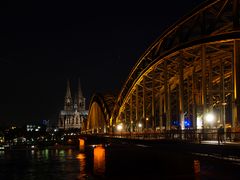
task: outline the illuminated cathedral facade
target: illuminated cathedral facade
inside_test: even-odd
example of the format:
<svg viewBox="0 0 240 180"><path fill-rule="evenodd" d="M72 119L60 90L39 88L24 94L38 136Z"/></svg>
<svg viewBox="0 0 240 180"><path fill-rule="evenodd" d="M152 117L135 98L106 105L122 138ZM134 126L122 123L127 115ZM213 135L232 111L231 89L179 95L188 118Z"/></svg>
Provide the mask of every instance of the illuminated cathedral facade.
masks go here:
<svg viewBox="0 0 240 180"><path fill-rule="evenodd" d="M67 84L66 93L64 102L64 106L63 110L61 110L59 114L58 127L60 129L66 129L64 130L71 129L81 129L81 127L83 123L87 118L88 112L86 109L86 100L83 96L82 89L81 90L80 79L78 82L78 87L77 92L75 95L73 100L70 87L70 82L68 79Z"/></svg>

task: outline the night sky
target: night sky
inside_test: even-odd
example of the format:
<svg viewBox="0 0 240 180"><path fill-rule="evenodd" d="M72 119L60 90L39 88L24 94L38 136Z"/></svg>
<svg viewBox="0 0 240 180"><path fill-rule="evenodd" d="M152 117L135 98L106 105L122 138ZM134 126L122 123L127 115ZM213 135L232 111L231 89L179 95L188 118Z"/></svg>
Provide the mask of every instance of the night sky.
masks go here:
<svg viewBox="0 0 240 180"><path fill-rule="evenodd" d="M45 119L49 120L52 124L57 120L59 111L63 108L67 79L70 79L72 87L72 93L76 92L77 80L80 77L84 96L89 104L91 96L94 92L112 92L118 94L131 69L147 48L162 34L164 30L190 11L204 0L164 0L153 3L149 1L120 4L113 1L112 5L103 1L86 3L66 1L47 2L41 1L30 2L20 1L17 3L7 3L0 6L0 80L0 126L17 125L23 125L27 123L37 123Z"/></svg>

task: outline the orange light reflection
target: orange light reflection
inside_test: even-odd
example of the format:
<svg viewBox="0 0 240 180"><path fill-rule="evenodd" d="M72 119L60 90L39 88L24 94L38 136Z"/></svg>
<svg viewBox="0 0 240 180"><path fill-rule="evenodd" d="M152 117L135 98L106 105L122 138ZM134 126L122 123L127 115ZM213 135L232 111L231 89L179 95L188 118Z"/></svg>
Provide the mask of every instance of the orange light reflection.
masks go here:
<svg viewBox="0 0 240 180"><path fill-rule="evenodd" d="M85 140L83 139L79 139L79 147L80 151L84 150L85 146Z"/></svg>
<svg viewBox="0 0 240 180"><path fill-rule="evenodd" d="M104 175L105 171L105 148L101 146L96 146L94 149L94 173L97 175Z"/></svg>
<svg viewBox="0 0 240 180"><path fill-rule="evenodd" d="M200 180L200 161L198 160L194 160L193 164L194 162L194 168L195 180Z"/></svg>
<svg viewBox="0 0 240 180"><path fill-rule="evenodd" d="M78 179L86 179L87 178L86 169L86 155L83 153L79 153L76 158L79 160L80 166L80 173Z"/></svg>

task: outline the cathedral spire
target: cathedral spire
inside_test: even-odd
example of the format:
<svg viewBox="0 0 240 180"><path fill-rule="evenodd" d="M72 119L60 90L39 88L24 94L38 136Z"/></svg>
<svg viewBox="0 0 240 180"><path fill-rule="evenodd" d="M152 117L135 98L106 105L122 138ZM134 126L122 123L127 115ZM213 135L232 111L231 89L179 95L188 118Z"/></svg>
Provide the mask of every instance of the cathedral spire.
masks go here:
<svg viewBox="0 0 240 180"><path fill-rule="evenodd" d="M70 85L70 81L68 79L67 81L67 85L66 94L65 98L67 98L71 97Z"/></svg>
<svg viewBox="0 0 240 180"><path fill-rule="evenodd" d="M80 78L78 78L78 97L81 98L83 97L83 95L81 87Z"/></svg>
<svg viewBox="0 0 240 180"><path fill-rule="evenodd" d="M77 94L78 98L78 110L79 112L85 110L85 97L84 99L81 87L80 78L78 78L78 96Z"/></svg>
<svg viewBox="0 0 240 180"><path fill-rule="evenodd" d="M70 82L68 79L67 84L67 86L65 100L65 104L64 107L65 105L64 109L67 110L72 110L72 100L70 86Z"/></svg>

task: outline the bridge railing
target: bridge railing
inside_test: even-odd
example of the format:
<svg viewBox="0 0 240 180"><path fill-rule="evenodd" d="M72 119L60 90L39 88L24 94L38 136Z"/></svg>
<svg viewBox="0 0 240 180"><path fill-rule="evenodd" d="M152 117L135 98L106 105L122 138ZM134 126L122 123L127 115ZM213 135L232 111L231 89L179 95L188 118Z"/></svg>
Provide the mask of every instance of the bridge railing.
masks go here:
<svg viewBox="0 0 240 180"><path fill-rule="evenodd" d="M104 133L98 133L93 135L96 136L105 136L118 138L137 139L162 139L177 140L181 140L200 143L203 141L217 141L221 139L226 142L227 140L228 142L239 141L240 143L240 132L226 132L220 137L216 129L211 129L197 130L187 129L185 130L172 130L161 132L157 131L145 132L124 132Z"/></svg>

